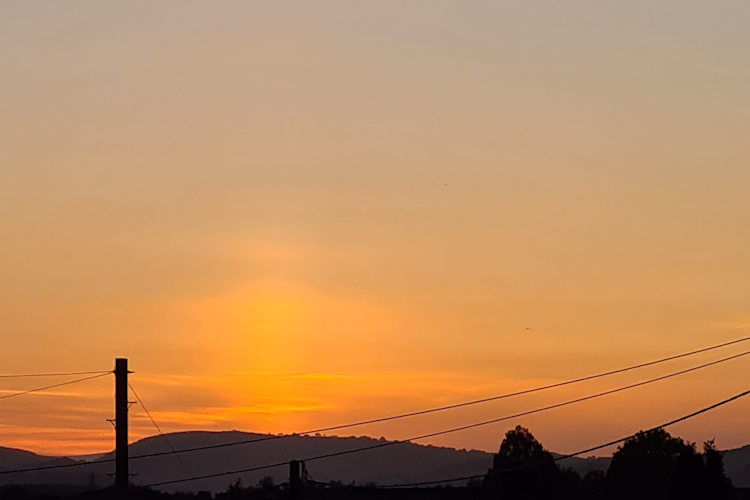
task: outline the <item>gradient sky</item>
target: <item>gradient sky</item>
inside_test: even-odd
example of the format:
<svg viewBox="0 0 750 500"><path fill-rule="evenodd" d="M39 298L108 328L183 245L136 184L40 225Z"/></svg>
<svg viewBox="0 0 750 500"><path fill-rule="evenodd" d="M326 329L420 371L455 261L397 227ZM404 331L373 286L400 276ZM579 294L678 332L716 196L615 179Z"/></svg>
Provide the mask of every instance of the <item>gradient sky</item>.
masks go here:
<svg viewBox="0 0 750 500"><path fill-rule="evenodd" d="M289 432L470 399L593 373L747 335L750 330L750 29L750 2L738 1L248 2L18 1L0 3L0 373L110 369L115 356L129 357L133 383L164 430L207 429ZM517 423L527 425L550 450L569 452L649 427L747 389L748 360L741 361L563 410L427 441L450 446L496 450L503 433ZM110 378L0 402L0 444L50 453L88 453L112 448L112 382ZM699 360L454 413L344 432L398 438L535 407L689 366ZM673 428L674 433L697 442L715 437L721 449L750 443L750 401L742 401ZM133 410L133 439L155 433L140 411ZM46 381L2 380L1 391L29 388Z"/></svg>

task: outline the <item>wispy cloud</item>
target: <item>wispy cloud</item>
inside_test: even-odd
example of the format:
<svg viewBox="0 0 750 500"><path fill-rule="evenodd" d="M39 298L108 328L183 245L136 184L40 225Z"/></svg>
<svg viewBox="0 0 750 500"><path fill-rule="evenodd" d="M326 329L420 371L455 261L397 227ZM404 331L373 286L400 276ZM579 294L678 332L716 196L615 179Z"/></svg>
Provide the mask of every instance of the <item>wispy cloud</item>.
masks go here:
<svg viewBox="0 0 750 500"><path fill-rule="evenodd" d="M750 330L750 317L743 317L732 321L716 322L710 325L712 328L720 330Z"/></svg>

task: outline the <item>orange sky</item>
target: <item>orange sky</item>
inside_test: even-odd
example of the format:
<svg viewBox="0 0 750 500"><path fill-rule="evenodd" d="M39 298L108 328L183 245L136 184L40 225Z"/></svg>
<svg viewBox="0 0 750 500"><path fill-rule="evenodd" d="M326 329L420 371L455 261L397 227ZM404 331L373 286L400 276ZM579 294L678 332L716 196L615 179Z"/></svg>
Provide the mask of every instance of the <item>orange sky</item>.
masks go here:
<svg viewBox="0 0 750 500"><path fill-rule="evenodd" d="M129 357L135 386L165 430L208 429L289 432L470 399L580 376L744 336L750 329L750 217L747 131L750 127L749 7L746 2L638 1L614 5L595 2L337 2L311 3L85 2L7 3L0 5L0 197L0 373L110 369L115 356ZM637 431L746 389L746 359L702 372L542 415L428 441L437 444L495 450L505 430L522 422L551 450L568 452ZM0 444L58 454L111 449L112 380L103 379L49 393L0 400ZM354 429L351 433L398 438L532 408L713 359L707 355L645 372L418 420ZM673 429L696 442L714 437L721 449L750 443L749 403L742 401ZM141 413L133 412L133 438L154 433ZM40 381L1 380L1 391L29 388Z"/></svg>

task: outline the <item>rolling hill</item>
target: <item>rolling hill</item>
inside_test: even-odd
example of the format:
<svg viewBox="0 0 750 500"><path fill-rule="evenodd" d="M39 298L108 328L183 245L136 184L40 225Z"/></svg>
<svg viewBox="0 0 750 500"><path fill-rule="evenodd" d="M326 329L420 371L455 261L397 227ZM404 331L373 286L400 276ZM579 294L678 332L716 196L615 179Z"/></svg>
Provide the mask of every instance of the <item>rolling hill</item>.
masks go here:
<svg viewBox="0 0 750 500"><path fill-rule="evenodd" d="M279 467L247 472L239 472L219 477L166 485L158 488L167 491L222 491L239 479L246 485L253 485L266 476L272 477L276 483L286 482L289 468L284 465L290 460L331 454L352 449L385 444L386 440L360 437L287 436L281 439L274 439L251 444L212 449L188 453L131 460L132 483L143 485L187 477L248 469L269 464L283 464ZM358 453L310 461L306 465L310 477L315 481L326 482L332 481L387 484L416 482L484 473L492 464L492 454L483 451L465 450L408 443L398 443ZM114 469L113 462L68 468L0 475L0 485L19 484L54 484L85 488L106 486L113 481L109 475ZM268 435L238 432L212 432L192 431L145 438L130 445L130 456L144 455L171 451L170 445L176 449L199 447L268 437ZM65 458L44 456L21 450L0 447L0 471L91 460L91 456ZM737 487L750 487L750 445L724 452L725 469ZM560 464L582 473L592 470L607 470L609 458L569 458ZM112 452L103 454L99 458L113 458Z"/></svg>

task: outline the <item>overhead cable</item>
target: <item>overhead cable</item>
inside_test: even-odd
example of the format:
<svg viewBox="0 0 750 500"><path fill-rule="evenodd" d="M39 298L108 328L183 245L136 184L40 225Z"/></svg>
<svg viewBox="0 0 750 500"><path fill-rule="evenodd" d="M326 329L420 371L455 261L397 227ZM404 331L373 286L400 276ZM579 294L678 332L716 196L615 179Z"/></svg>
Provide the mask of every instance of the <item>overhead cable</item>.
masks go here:
<svg viewBox="0 0 750 500"><path fill-rule="evenodd" d="M74 384L81 382L99 378L112 374L110 370L109 372L100 373L96 375L86 377L64 382L26 390L0 396L0 400L28 394Z"/></svg>
<svg viewBox="0 0 750 500"><path fill-rule="evenodd" d="M617 369L555 383L522 390L449 405L372 419L302 431L290 434L267 436L230 442L180 449L175 452L183 453L236 446L287 438L297 436L327 432L423 415L455 409L528 394L565 386L648 367L730 346L750 340L750 335L741 338L691 351ZM173 453L171 452L157 452L130 458L148 458Z"/></svg>
<svg viewBox="0 0 750 500"><path fill-rule="evenodd" d="M307 457L298 460L305 462L320 460L373 450L456 432L500 422L545 411L605 396L611 394L642 386L719 364L748 355L750 351L746 351L742 353L701 365L644 381L591 395L531 410L484 421L408 438L403 440L389 441L363 447ZM251 468L212 474L178 479L149 484L144 486L158 486L177 483L267 469L283 466L289 462L281 462ZM727 403L747 394L743 393L730 399L694 413L669 424L686 419ZM149 454L131 458L145 458L149 456L154 456L158 454Z"/></svg>
<svg viewBox="0 0 750 500"><path fill-rule="evenodd" d="M555 462L578 456L621 443L636 436L642 432L648 433L671 426L727 404L750 394L750 389L729 398L709 406L644 431L601 444L572 453L564 455L557 456L553 458ZM485 477L487 472L469 476L457 477L446 479L407 483L387 485L379 486L382 488L405 488L447 483L477 479ZM504 469L500 472L509 472L525 466L520 467ZM526 466L532 466L537 464L531 463Z"/></svg>

